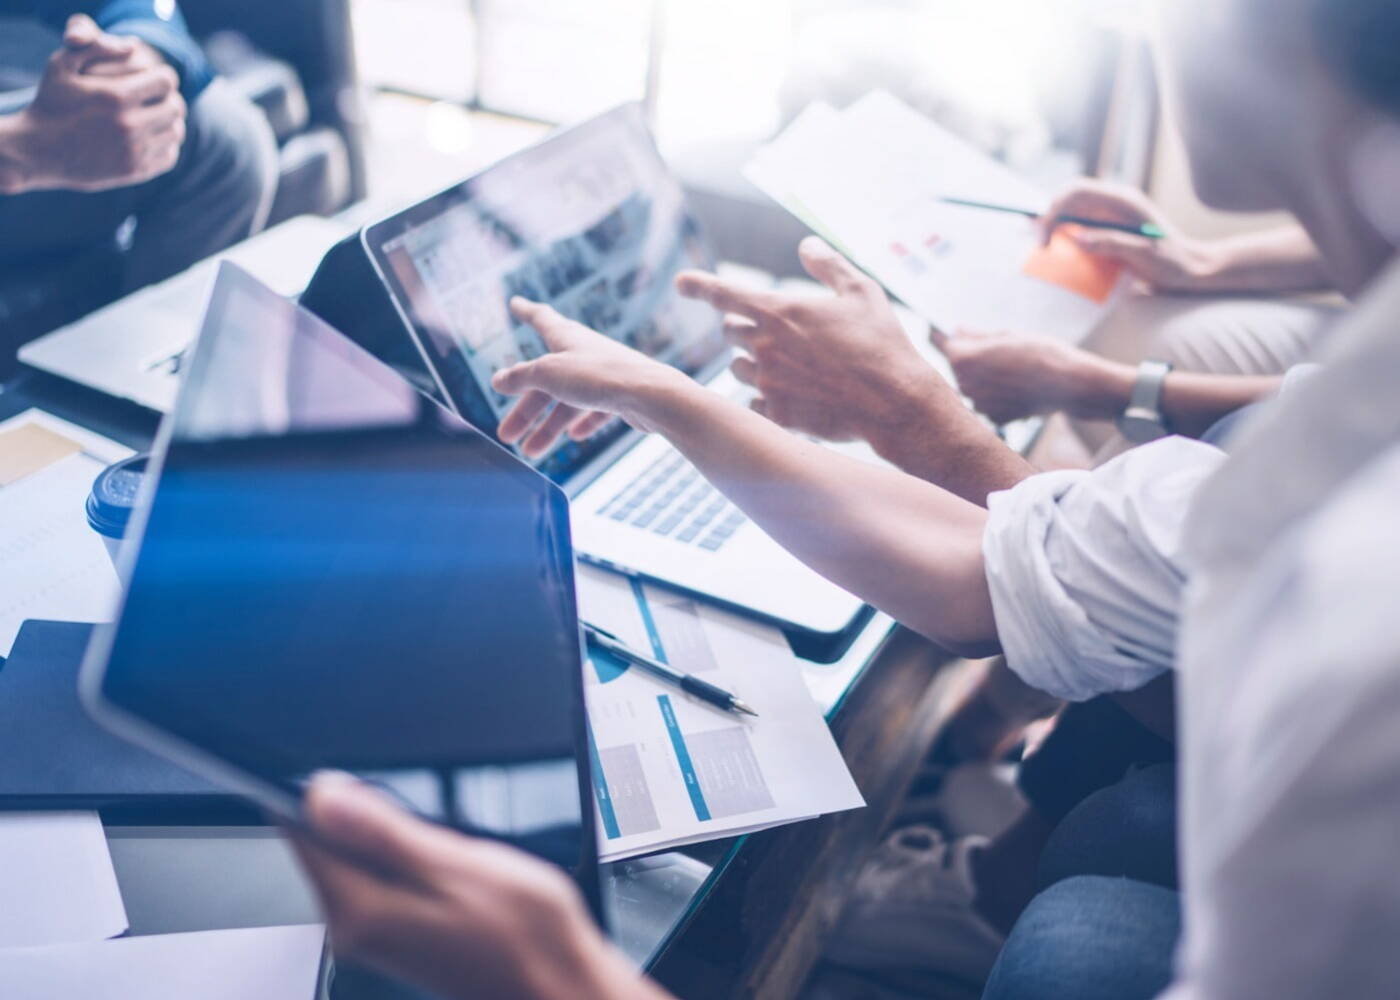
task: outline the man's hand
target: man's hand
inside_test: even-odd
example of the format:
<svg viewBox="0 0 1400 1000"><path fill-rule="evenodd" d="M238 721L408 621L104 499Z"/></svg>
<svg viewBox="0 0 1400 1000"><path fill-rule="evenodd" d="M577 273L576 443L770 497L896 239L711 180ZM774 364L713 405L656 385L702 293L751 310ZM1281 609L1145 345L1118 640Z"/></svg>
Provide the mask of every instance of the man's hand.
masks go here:
<svg viewBox="0 0 1400 1000"><path fill-rule="evenodd" d="M643 432L652 430L645 404L679 385L694 384L686 375L559 314L551 307L517 297L509 304L515 317L531 324L539 333L551 353L497 372L491 382L498 392L522 397L502 420L497 433L506 444L520 443L525 455L542 456L562 434L576 440L585 440L616 415Z"/></svg>
<svg viewBox="0 0 1400 1000"><path fill-rule="evenodd" d="M20 112L0 119L0 193L11 194L50 189L98 191L134 185L155 178L175 167L185 135L186 106L178 91L178 75L146 44L103 34L88 18L79 15L70 20L63 47L51 56L31 106Z"/></svg>
<svg viewBox="0 0 1400 1000"><path fill-rule="evenodd" d="M337 953L403 978L445 998L519 998L599 1000L659 1000L663 993L636 974L595 928L574 885L556 868L505 845L469 838L411 817L378 793L346 775L322 775L310 785L305 808L312 834L288 833L320 896Z"/></svg>
<svg viewBox="0 0 1400 1000"><path fill-rule="evenodd" d="M725 335L742 353L731 366L736 378L760 391L753 408L783 426L830 440L878 440L893 433L907 432L911 406L918 406L941 393L956 405L955 394L913 348L881 287L820 239L810 236L799 245L799 256L807 271L835 294L827 298L787 297L770 292L746 289L703 272L684 272L676 282L682 294L707 301L726 314Z"/></svg>
<svg viewBox="0 0 1400 1000"><path fill-rule="evenodd" d="M1121 413L1130 398L1135 370L1049 337L1008 333L982 333L963 331L949 337L935 331L931 339L947 357L957 378L959 389L972 400L978 410L997 423L1063 410L1071 416L1088 419L1110 419Z"/></svg>
<svg viewBox="0 0 1400 1000"><path fill-rule="evenodd" d="M1122 262L1134 276L1160 292L1201 292L1210 290L1224 264L1215 246L1209 242L1190 239L1176 230L1144 193L1128 186L1085 180L1060 196L1042 218L1042 231L1046 241L1065 215L1136 225L1150 223L1160 228L1167 236L1157 239L1117 231L1080 228L1074 230L1073 238L1084 250Z"/></svg>
<svg viewBox="0 0 1400 1000"><path fill-rule="evenodd" d="M80 73L103 75L120 75L167 65L165 58L149 44L138 38L107 34L87 15L73 15L66 24L63 40L63 51L71 68Z"/></svg>

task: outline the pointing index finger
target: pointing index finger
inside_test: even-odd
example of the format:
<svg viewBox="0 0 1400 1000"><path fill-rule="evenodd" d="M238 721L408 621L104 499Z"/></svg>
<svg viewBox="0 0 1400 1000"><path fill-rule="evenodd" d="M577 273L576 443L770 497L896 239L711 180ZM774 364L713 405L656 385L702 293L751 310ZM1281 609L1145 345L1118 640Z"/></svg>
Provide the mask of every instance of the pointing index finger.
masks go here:
<svg viewBox="0 0 1400 1000"><path fill-rule="evenodd" d="M517 318L533 326L540 335L546 346L552 351L562 350L568 346L571 321L546 304L532 301L521 296L513 296L509 304L512 314Z"/></svg>
<svg viewBox="0 0 1400 1000"><path fill-rule="evenodd" d="M676 281L677 290L684 296L705 301L721 312L734 313L756 320L763 314L771 312L779 300L769 292L744 288L703 271L689 270L678 275Z"/></svg>

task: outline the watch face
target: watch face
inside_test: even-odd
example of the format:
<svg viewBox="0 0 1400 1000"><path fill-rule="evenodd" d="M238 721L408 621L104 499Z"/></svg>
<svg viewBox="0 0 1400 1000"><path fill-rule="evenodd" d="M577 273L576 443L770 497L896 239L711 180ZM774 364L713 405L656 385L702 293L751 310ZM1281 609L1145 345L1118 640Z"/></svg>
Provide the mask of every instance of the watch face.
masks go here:
<svg viewBox="0 0 1400 1000"><path fill-rule="evenodd" d="M1144 443L1166 436L1166 431L1160 420L1154 416L1142 411L1129 411L1118 418L1117 425L1119 430L1128 441L1135 443Z"/></svg>

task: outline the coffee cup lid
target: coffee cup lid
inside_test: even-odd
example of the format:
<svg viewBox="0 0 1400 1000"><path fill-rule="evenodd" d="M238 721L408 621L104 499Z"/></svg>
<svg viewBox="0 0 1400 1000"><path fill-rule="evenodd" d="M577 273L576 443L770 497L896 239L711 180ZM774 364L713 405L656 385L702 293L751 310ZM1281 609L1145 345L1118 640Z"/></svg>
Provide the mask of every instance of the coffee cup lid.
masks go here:
<svg viewBox="0 0 1400 1000"><path fill-rule="evenodd" d="M87 519L93 530L108 538L118 539L123 536L143 478L149 455L138 454L107 467L96 478L86 504Z"/></svg>

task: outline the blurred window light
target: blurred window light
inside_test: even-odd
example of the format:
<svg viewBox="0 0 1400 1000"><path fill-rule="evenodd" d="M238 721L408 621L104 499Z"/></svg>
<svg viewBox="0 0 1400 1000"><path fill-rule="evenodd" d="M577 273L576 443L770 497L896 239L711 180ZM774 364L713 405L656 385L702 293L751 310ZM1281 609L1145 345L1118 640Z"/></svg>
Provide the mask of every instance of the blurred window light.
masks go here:
<svg viewBox="0 0 1400 1000"><path fill-rule="evenodd" d="M625 101L646 97L651 52L653 0L477 0L472 4L478 33L478 103L491 110L554 122L573 122Z"/></svg>
<svg viewBox="0 0 1400 1000"><path fill-rule="evenodd" d="M474 28L466 0L352 0L351 12L360 77L369 88L393 90L464 103L474 98Z"/></svg>
<svg viewBox="0 0 1400 1000"><path fill-rule="evenodd" d="M656 101L657 128L661 135L691 141L720 137L771 135L780 123L779 92L789 70L794 42L794 0L660 0L660 54Z"/></svg>
<svg viewBox="0 0 1400 1000"><path fill-rule="evenodd" d="M352 0L362 73L369 86L400 91L550 123L575 122L626 100L648 99L663 148L762 141L814 99L844 105L871 89L884 88L1015 165L1033 163L1055 145L1071 146L1102 77L1104 36L1131 31L1151 0ZM470 144L470 137L446 109L437 109L429 123L433 148L444 153Z"/></svg>

